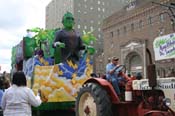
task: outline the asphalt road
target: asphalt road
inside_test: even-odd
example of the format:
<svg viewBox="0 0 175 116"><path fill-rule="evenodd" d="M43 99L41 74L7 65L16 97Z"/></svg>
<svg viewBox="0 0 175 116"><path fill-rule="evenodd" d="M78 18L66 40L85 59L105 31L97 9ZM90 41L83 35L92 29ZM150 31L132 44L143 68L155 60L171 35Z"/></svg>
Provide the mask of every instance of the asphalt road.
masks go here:
<svg viewBox="0 0 175 116"><path fill-rule="evenodd" d="M71 110L58 110L54 111L45 111L35 112L31 115L34 116L75 116L75 112Z"/></svg>

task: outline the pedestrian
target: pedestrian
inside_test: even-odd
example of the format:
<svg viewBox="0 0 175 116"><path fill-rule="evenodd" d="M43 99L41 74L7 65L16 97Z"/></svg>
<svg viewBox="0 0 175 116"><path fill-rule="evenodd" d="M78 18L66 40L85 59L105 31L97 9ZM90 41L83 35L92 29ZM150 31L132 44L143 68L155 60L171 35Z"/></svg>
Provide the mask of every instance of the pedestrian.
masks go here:
<svg viewBox="0 0 175 116"><path fill-rule="evenodd" d="M3 80L3 76L1 76L0 79L0 105L1 103L2 98L4 91Z"/></svg>
<svg viewBox="0 0 175 116"><path fill-rule="evenodd" d="M136 75L136 79L140 80L141 78L142 80L142 76L141 72L137 72Z"/></svg>
<svg viewBox="0 0 175 116"><path fill-rule="evenodd" d="M6 77L3 83L4 91L10 87L10 80Z"/></svg>
<svg viewBox="0 0 175 116"><path fill-rule="evenodd" d="M2 98L2 102L1 104L3 111L4 116L30 116L32 115L31 106L37 107L38 106L41 104L41 100L39 96L35 96L32 90L26 86L27 84L26 78L23 72L22 71L18 71L13 74L12 82L12 86L7 89L4 93Z"/></svg>
<svg viewBox="0 0 175 116"><path fill-rule="evenodd" d="M3 81L3 76L0 76L0 105L1 103L2 97L4 92ZM0 116L3 116L2 108L0 106Z"/></svg>
<svg viewBox="0 0 175 116"><path fill-rule="evenodd" d="M91 73L90 76L94 78L98 78L97 77L96 73Z"/></svg>

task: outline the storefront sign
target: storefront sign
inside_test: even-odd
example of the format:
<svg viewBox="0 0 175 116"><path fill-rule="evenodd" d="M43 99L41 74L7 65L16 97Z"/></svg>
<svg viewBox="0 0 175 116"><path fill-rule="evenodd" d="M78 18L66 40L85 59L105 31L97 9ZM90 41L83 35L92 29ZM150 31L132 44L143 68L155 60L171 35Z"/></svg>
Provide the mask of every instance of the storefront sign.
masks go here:
<svg viewBox="0 0 175 116"><path fill-rule="evenodd" d="M168 89L175 89L175 78L160 78L157 80L157 84L156 89L165 89L163 90ZM134 80L133 83L133 89L136 90L151 90L151 87L149 85L148 79L144 79L142 80Z"/></svg>
<svg viewBox="0 0 175 116"><path fill-rule="evenodd" d="M163 36L158 37L154 40L153 45L155 56L155 60L161 60L175 58L175 33L171 33L173 34L170 34Z"/></svg>

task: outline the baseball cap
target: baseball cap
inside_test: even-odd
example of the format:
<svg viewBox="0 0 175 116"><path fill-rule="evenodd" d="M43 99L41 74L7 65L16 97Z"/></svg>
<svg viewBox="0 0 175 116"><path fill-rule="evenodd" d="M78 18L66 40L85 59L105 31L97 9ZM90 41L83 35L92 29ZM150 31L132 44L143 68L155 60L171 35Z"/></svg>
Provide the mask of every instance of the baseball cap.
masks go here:
<svg viewBox="0 0 175 116"><path fill-rule="evenodd" d="M114 57L113 55L112 60L117 61L120 59L115 56Z"/></svg>

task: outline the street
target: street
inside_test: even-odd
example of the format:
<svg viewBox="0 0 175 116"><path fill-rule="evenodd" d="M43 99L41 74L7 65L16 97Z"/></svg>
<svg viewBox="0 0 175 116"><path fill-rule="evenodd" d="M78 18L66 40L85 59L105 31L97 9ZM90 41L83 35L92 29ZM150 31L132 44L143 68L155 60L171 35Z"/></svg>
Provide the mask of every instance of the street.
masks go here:
<svg viewBox="0 0 175 116"><path fill-rule="evenodd" d="M75 112L72 110L55 110L51 111L43 111L37 112L33 112L33 115L31 116L59 116L57 115L62 116L75 116Z"/></svg>

